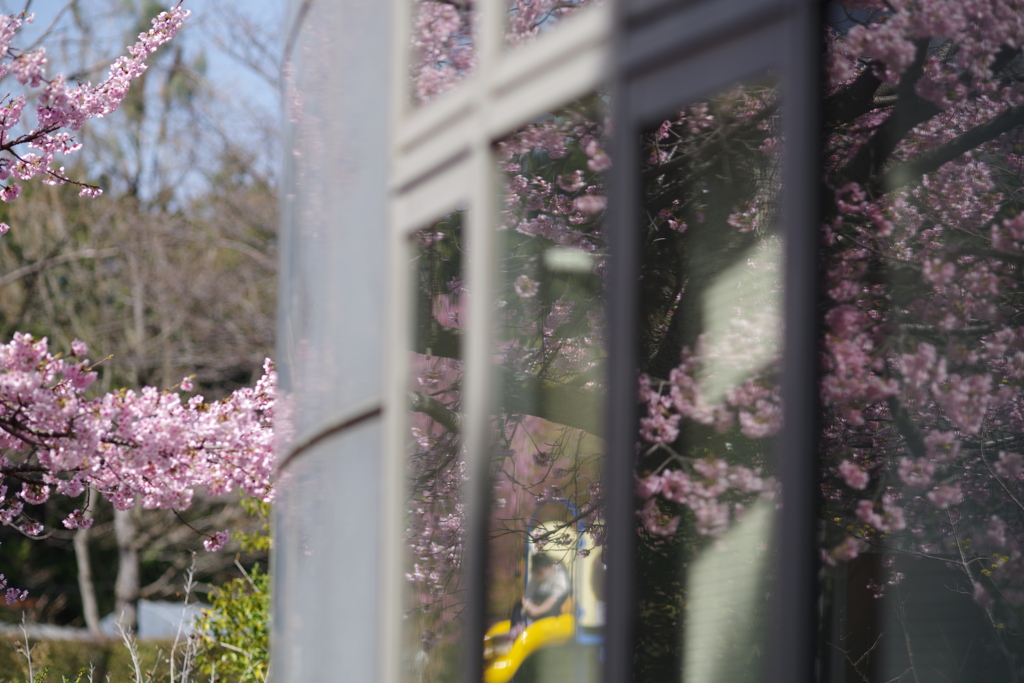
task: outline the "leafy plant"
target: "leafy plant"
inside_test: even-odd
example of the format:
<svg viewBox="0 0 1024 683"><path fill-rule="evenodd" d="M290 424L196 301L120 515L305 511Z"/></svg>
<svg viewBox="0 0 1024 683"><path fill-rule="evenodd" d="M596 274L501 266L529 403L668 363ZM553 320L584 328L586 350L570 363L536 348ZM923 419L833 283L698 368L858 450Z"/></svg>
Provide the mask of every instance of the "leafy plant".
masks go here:
<svg viewBox="0 0 1024 683"><path fill-rule="evenodd" d="M215 681L238 683L265 683L268 675L270 594L269 574L257 565L248 573L236 559L236 565L244 576L229 581L210 593L212 607L202 613L196 625L199 648L196 659L196 668ZM235 532L235 538L246 552L268 551L271 544L269 522L270 504L254 498L245 498L240 502L246 513L263 521L262 528L253 533Z"/></svg>

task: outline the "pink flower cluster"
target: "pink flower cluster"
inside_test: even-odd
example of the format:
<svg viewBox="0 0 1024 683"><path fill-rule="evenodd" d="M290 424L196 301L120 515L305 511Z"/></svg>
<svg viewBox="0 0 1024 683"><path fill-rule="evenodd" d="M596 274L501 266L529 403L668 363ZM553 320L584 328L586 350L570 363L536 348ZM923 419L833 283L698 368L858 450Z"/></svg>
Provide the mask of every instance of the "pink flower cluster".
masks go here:
<svg viewBox="0 0 1024 683"><path fill-rule="evenodd" d="M0 574L0 590L5 591L5 599L7 604L10 605L15 604L24 600L28 597L28 592L24 590L20 590L12 587L8 587L8 582L6 578L3 574Z"/></svg>
<svg viewBox="0 0 1024 683"><path fill-rule="evenodd" d="M25 507L44 504L53 494L78 498L88 486L96 489L119 510L139 504L146 508L185 509L199 487L219 496L237 489L266 501L272 497L274 403L276 394L276 375L269 360L264 363L264 374L255 387L241 389L222 400L209 404L198 394L184 403L178 393L147 387L140 391L122 390L91 399L85 393L97 376L84 355L88 350L80 340L72 344L73 354L67 357L50 354L47 341L16 332L13 340L0 348L0 472L0 523L18 528L29 535L38 535L44 529ZM62 522L69 529L89 527L90 522L78 508ZM226 539L216 535L207 548L219 548Z"/></svg>
<svg viewBox="0 0 1024 683"><path fill-rule="evenodd" d="M1024 25L1018 4L1002 0L927 0L911 3L885 3L874 0L848 0L839 3L850 10L872 9L881 11L882 20L854 25L841 40L832 33L828 74L834 83L841 83L853 77L858 71L857 59L868 61L883 80L895 83L915 59L915 41L927 38L954 41L959 47L951 66L966 75L959 81L977 92L991 92L993 54L1002 46L1017 48L1024 44ZM917 85L918 93L940 105L960 102L968 91L968 87L958 87L949 80L947 70L935 59L929 61Z"/></svg>
<svg viewBox="0 0 1024 683"><path fill-rule="evenodd" d="M229 539L229 532L221 530L216 532L209 538L203 541L205 549L209 552L215 552L220 551Z"/></svg>
<svg viewBox="0 0 1024 683"><path fill-rule="evenodd" d="M128 48L129 55L120 57L111 65L107 79L95 86L89 83L69 87L63 74L46 79L47 58L44 47L23 53L13 50L11 45L24 20L17 16L0 15L0 55L12 55L11 61L0 63L0 78L11 73L24 88L42 88L35 96L35 124L19 129L28 100L28 94L6 95L0 102L0 151L7 153L0 158L0 181L27 180L40 176L46 184L73 183L80 186L82 196L97 196L100 188L70 180L65 174L63 166L54 166L56 157L69 155L81 148L72 135L90 119L103 117L115 111L126 95L132 82L146 71L146 58L176 35L190 12L178 6L159 14L148 31L139 34L137 42ZM0 199L10 202L20 194L20 187L15 181L0 189ZM21 148L35 150L26 153Z"/></svg>
<svg viewBox="0 0 1024 683"><path fill-rule="evenodd" d="M885 532L902 531L906 526L904 511L896 505L892 496L888 494L883 494L880 506L869 500L861 500L858 504L856 512L858 519L880 531Z"/></svg>
<svg viewBox="0 0 1024 683"><path fill-rule="evenodd" d="M747 503L757 494L770 497L775 493L773 479L762 476L759 470L737 465L730 465L723 460L710 457L688 463L687 469L666 469L659 473L651 474L638 480L636 489L638 497L644 502L638 514L645 531L656 536L672 536L677 532L681 519L681 514L672 514L666 510L686 508L693 514L695 531L702 536L720 536L728 530L732 518L741 516Z"/></svg>
<svg viewBox="0 0 1024 683"><path fill-rule="evenodd" d="M423 612L431 612L446 618L462 560L465 508L462 502L462 488L466 478L465 463L460 453L459 435L423 414L413 414L410 427L409 478L418 484L409 491L410 498L405 530L406 544L413 559L405 576L414 589L416 607ZM458 388L462 373L462 364L456 360L415 355L413 359L414 382L410 390L426 392L456 412L459 408L460 394Z"/></svg>
<svg viewBox="0 0 1024 683"><path fill-rule="evenodd" d="M914 3L849 0L839 3L852 12L852 28L827 32L831 94L848 93L853 80L874 85L866 107L830 122L825 174L834 202L820 242L827 300L822 356L824 498L829 540L821 556L828 565L854 558L866 543L897 553L906 551L934 557L958 556L975 586L975 602L990 610L1000 601L1010 604L1024 587L1024 529L1017 515L1024 459L1014 451L1024 424L1024 331L1020 321L1020 256L1024 243L1024 220L1018 210L1024 193L1015 146L1020 130L974 138L1024 102L1024 83L999 72L1024 45L1024 14L1016 0L923 0ZM894 126L894 114L917 117L870 166L859 166ZM934 165L925 163L939 150L976 139ZM897 180L891 172L922 163L923 175ZM987 566L983 582L972 566Z"/></svg>
<svg viewBox="0 0 1024 683"><path fill-rule="evenodd" d="M415 0L413 27L411 41L412 55L411 82L413 99L420 103L429 101L445 93L473 73L477 61L474 3L467 1ZM505 34L506 43L513 47L525 44L541 33L595 0L511 0Z"/></svg>
<svg viewBox="0 0 1024 683"><path fill-rule="evenodd" d="M724 401L710 402L701 375L708 364L709 349L705 337L701 337L696 354L684 348L682 362L670 372L668 381L661 381L645 376L640 379L641 400L647 404L647 415L641 419L641 438L653 444L672 444L678 438L680 421L686 419L712 427L723 434L738 423L740 433L750 439L761 439L773 436L782 428L783 414L780 387L763 379L751 378L739 385L728 387L724 394Z"/></svg>
<svg viewBox="0 0 1024 683"><path fill-rule="evenodd" d="M442 2L435 0L421 0L417 3L412 42L412 66L413 94L417 101L426 102L451 89L457 82L471 73L475 64L471 21L467 10L460 10L455 3Z"/></svg>

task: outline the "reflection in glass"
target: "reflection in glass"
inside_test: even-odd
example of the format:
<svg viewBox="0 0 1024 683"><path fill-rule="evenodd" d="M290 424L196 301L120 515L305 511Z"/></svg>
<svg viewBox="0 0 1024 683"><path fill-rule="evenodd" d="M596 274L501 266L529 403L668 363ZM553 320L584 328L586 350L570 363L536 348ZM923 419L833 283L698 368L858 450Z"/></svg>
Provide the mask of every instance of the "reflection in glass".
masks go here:
<svg viewBox="0 0 1024 683"><path fill-rule="evenodd" d="M544 117L497 144L497 155L503 183L504 205L499 230L499 297L496 303L494 356L501 394L493 426L495 443L492 462L493 491L488 543L487 608L488 631L484 646L485 683L563 678L576 681L597 681L600 675L600 648L604 615L604 544L600 481L604 444L602 437L604 364L602 276L607 258L603 233L605 198L602 173L609 165L603 145L604 108L601 99L591 98Z"/></svg>
<svg viewBox="0 0 1024 683"><path fill-rule="evenodd" d="M781 430L782 244L777 221L781 149L776 84L768 80L731 87L683 109L643 135L640 334L640 401L645 405L637 445L639 518L636 677L638 681L734 682L761 680L766 650L765 618L771 573L772 522L778 493L773 477L777 434Z"/></svg>
<svg viewBox="0 0 1024 683"><path fill-rule="evenodd" d="M476 58L473 25L475 15L472 1L406 0L412 3L412 14L410 68L412 102L418 104L429 101L449 90L457 83L472 73Z"/></svg>
<svg viewBox="0 0 1024 683"><path fill-rule="evenodd" d="M846 36L843 23L829 33L831 95L826 102L827 201L821 251L825 282L822 310L821 556L823 564L821 679L829 682L940 681L1003 682L1024 679L1024 300L1021 296L1024 235L1020 119L1007 115L1019 106L1020 51L989 40L988 26L1016 8L1004 2L990 3L957 28L929 23L937 5L922 1L901 9L900 30L873 15ZM881 38L887 46L910 40L918 51L915 65L884 60L865 68L864 46ZM879 97L881 80L900 84L888 99ZM961 81L973 63L987 66Z"/></svg>
<svg viewBox="0 0 1024 683"><path fill-rule="evenodd" d="M601 0L505 0L508 10L506 30L506 41L509 46L514 47L526 44L542 32L549 30L562 20L570 16L583 7L603 1Z"/></svg>
<svg viewBox="0 0 1024 683"><path fill-rule="evenodd" d="M461 651L461 613L465 603L465 590L460 571L463 553L464 510L462 505L465 463L460 444L462 371L460 344L465 292L462 279L462 212L454 212L433 226L414 233L411 240L412 308L412 349L410 354L409 411L406 456L407 460L406 519L405 533L407 586L402 626L403 682L459 681Z"/></svg>

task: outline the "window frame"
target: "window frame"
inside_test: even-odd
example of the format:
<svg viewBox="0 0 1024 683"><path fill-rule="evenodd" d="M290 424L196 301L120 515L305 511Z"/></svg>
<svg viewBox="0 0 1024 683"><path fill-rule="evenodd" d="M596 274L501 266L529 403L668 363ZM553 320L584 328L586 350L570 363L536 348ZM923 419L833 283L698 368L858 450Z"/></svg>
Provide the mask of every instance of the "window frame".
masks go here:
<svg viewBox="0 0 1024 683"><path fill-rule="evenodd" d="M468 324L462 340L465 374L462 446L469 455L466 498L468 526L464 562L468 599L463 679L478 683L482 678L486 556L485 551L489 485L486 474L489 449L488 416L493 412L492 331L488 321L496 285L492 265L497 243L494 227L498 170L493 144L535 118L607 83L613 9L607 1L584 9L522 47L507 49L504 44L503 0L478 0L474 36L478 59L475 72L438 99L414 108L409 98L409 52L412 0L391 0L395 18L391 131L388 246L389 270L387 375L385 381L385 438L381 508L384 533L380 540L381 566L386 573L382 597L378 668L383 683L400 682L401 562L405 443L409 323L409 270L406 259L409 236L456 207L467 210L465 233L468 256L464 275L469 296Z"/></svg>
<svg viewBox="0 0 1024 683"><path fill-rule="evenodd" d="M635 336L639 270L638 225L640 190L637 184L640 134L662 115L718 88L772 67L782 72L785 144L783 210L785 248L784 376L782 387L787 416L779 444L778 475L786 501L776 519L777 558L770 626L772 640L766 680L779 682L814 681L817 635L816 580L817 362L817 321L818 177L820 134L820 27L817 4L803 0L725 0L715 3L621 0L616 16L613 119L616 123L612 154L609 248L613 255L609 275L609 415L606 471L609 538L616 540L609 561L608 647L604 681L611 683L632 681L635 506L633 495L633 447L638 416L635 400L637 353Z"/></svg>
<svg viewBox="0 0 1024 683"><path fill-rule="evenodd" d="M766 53L785 80L787 156L783 213L786 221L785 397L787 416L780 447L779 477L788 498L778 520L780 558L772 631L774 635L769 681L813 681L817 631L815 603L816 557L814 540L816 451L817 367L806 359L817 357L817 214L819 24L816 4L807 0L729 0L674 3L668 0L609 0L580 11L521 48L506 49L503 39L504 0L476 0L475 37L478 59L476 71L446 94L415 108L409 97L409 47L413 0L391 0L394 20L388 242L388 332L384 406L385 433L380 504L380 565L385 572L380 599L378 666L381 682L400 682L402 532L409 324L408 240L411 234L454 208L466 208L466 288L472 292L462 344L465 372L463 445L469 457L465 562L469 602L463 675L465 683L482 681L486 555L488 417L493 411L495 388L490 366L493 341L489 320L493 298L497 170L493 143L539 116L604 85L612 91L615 128L611 149L615 164L610 172L608 341L609 361L605 474L610 545L603 682L626 683L632 679L635 504L633 490L633 452L637 414L635 328L638 263L636 207L639 132L660 113L766 67L750 55Z"/></svg>

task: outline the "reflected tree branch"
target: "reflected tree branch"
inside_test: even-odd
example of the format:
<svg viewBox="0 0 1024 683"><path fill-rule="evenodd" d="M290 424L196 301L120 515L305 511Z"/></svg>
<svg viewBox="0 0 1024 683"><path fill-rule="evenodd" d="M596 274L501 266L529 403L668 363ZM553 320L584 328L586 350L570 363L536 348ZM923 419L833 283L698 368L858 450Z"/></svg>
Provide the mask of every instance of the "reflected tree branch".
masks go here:
<svg viewBox="0 0 1024 683"><path fill-rule="evenodd" d="M420 392L410 392L408 397L411 411L424 413L449 431L457 434L461 432L462 424L462 414L450 409L441 401Z"/></svg>
<svg viewBox="0 0 1024 683"><path fill-rule="evenodd" d="M872 187L875 193L892 191L919 179L924 175L938 170L942 165L959 157L966 152L976 148L1019 126L1024 124L1024 105L1009 108L986 122L972 128L955 138L926 152L921 153L909 161L895 166L876 179Z"/></svg>

